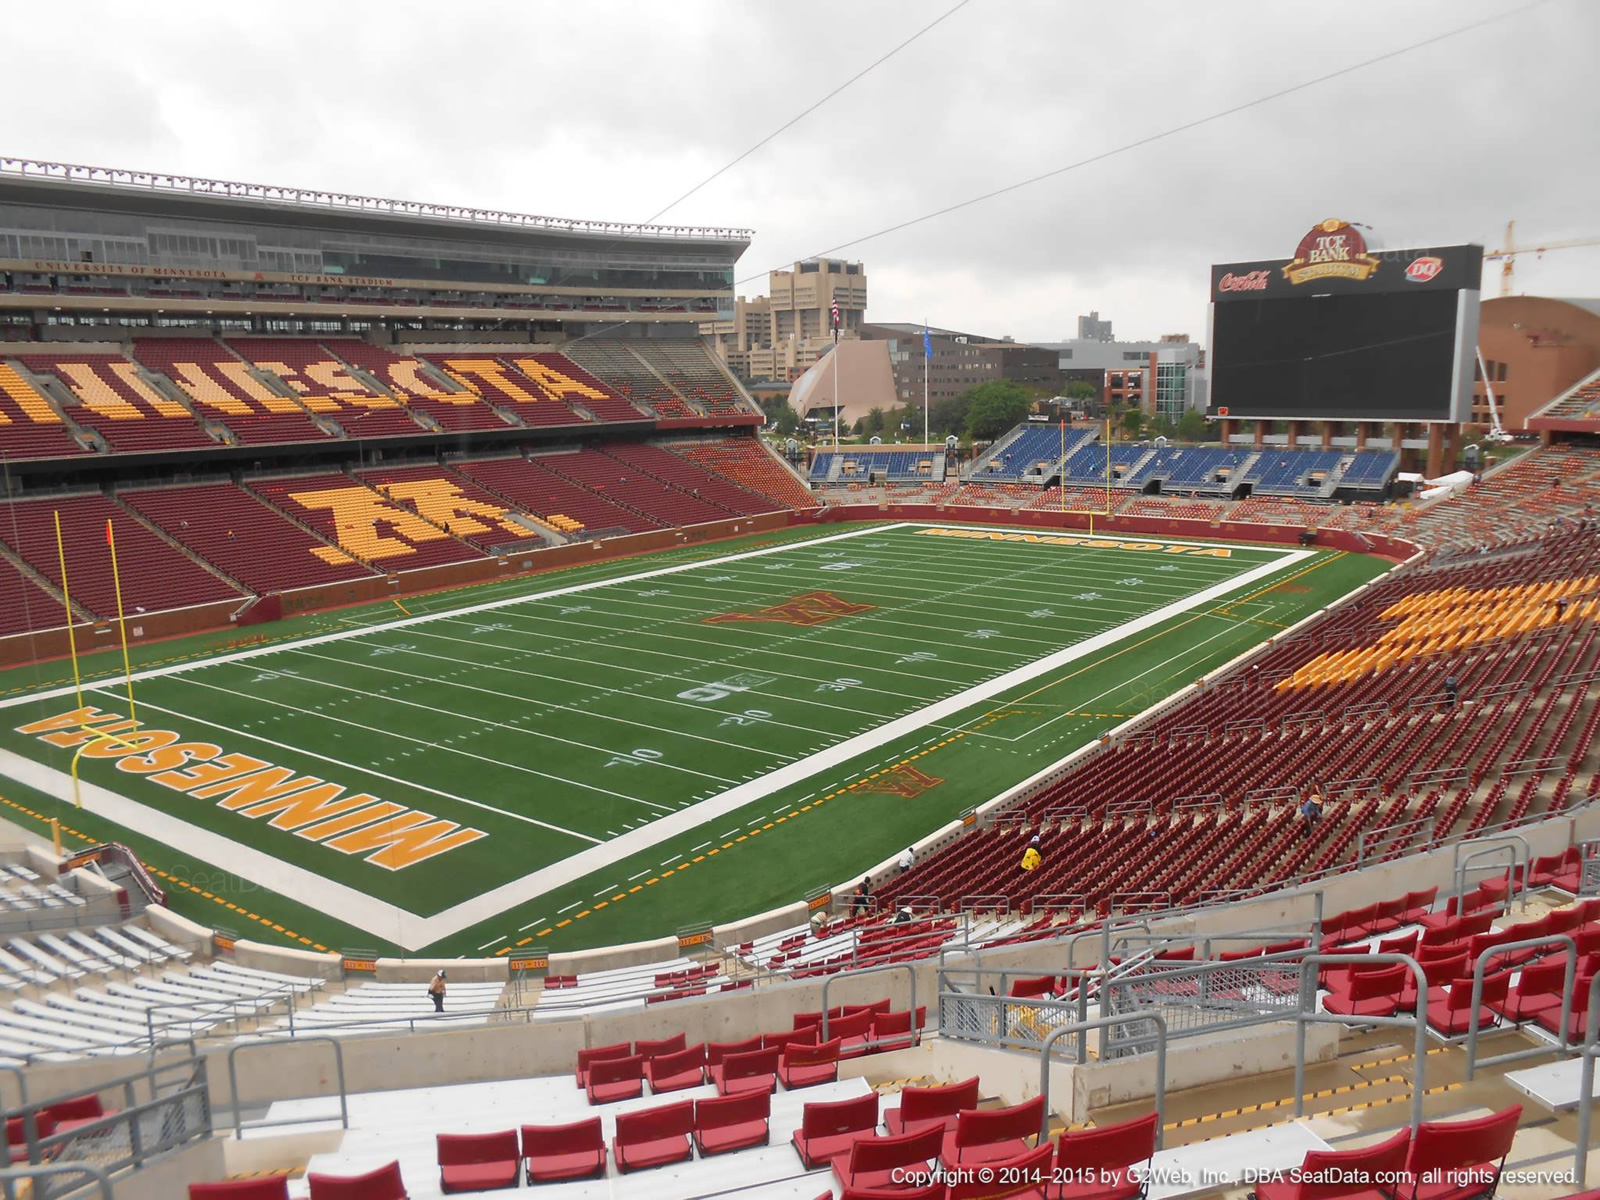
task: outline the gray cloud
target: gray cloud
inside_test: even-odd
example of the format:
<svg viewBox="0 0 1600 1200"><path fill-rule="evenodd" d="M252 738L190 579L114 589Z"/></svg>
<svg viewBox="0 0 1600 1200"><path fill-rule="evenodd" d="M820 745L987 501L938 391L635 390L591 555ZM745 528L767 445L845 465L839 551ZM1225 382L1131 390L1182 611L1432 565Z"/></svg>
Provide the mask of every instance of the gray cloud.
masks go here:
<svg viewBox="0 0 1600 1200"><path fill-rule="evenodd" d="M14 56L12 94L29 100L2 149L9 153L604 219L642 220L947 8L953 0L815 0L807 5L629 0L560 4L289 3L243 8L184 2L149 6L68 1L9 14L13 44L73 50ZM844 252L868 263L874 319L910 319L1034 339L1062 337L1077 312L1098 306L1128 336L1203 330L1205 266L1214 261L1283 255L1312 223L1332 214L1371 224L1387 244L1499 239L1508 218L1528 240L1598 234L1593 198L1600 183L1593 133L1600 120L1590 58L1600 39L1600 8L1579 0L1551 0L1511 19ZM752 226L758 235L740 270L746 276L1014 181L1097 154L1457 25L1514 8L1513 0L1355 0L1334 8L1253 0L1068 3L1061 0L978 0L668 215L667 221ZM1549 294L1600 294L1597 251L1577 250L1519 263L1520 287Z"/></svg>

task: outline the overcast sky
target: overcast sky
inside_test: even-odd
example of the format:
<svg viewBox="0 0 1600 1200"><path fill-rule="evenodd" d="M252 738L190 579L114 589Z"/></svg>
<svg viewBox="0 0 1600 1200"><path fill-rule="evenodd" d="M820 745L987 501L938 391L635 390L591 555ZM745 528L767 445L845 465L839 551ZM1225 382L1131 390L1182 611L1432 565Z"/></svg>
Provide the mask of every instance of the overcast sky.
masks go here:
<svg viewBox="0 0 1600 1200"><path fill-rule="evenodd" d="M593 219L642 221L954 4L956 0L600 0L504 3L79 3L59 1L7 9L11 108L0 155L177 172ZM1525 242L1600 235L1600 89L1593 86L1600 3L1548 0L1507 19L949 215L837 251L868 266L871 319L916 321L1033 341L1072 336L1076 314L1097 308L1125 339L1204 330L1208 263L1288 256L1309 226L1330 215L1368 224L1385 247L1476 241L1497 248L1511 218ZM970 0L960 11L667 215L663 221L751 227L756 236L739 269L745 294L764 293L766 271L992 189L1108 151L1492 14L1515 12L1523 0L1353 0L1333 6L1270 0ZM1545 295L1600 296L1600 247L1519 260L1517 289Z"/></svg>

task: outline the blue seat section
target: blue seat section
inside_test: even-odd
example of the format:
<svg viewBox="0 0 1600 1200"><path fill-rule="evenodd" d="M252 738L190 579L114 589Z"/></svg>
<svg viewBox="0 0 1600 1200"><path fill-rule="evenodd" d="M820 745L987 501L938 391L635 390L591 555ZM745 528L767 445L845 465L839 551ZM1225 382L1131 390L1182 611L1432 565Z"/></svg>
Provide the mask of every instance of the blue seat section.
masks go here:
<svg viewBox="0 0 1600 1200"><path fill-rule="evenodd" d="M1063 480L1066 484L1085 486L1102 485L1106 482L1107 447L1100 445L1090 445L1076 451L1066 461ZM1118 472L1127 472L1151 451L1146 447L1126 446L1110 448L1112 486L1125 486L1125 481L1118 477Z"/></svg>
<svg viewBox="0 0 1600 1200"><path fill-rule="evenodd" d="M1293 451L1267 447L1243 480L1253 485L1252 494L1265 494L1299 496L1321 496L1328 477L1345 455L1339 451Z"/></svg>
<svg viewBox="0 0 1600 1200"><path fill-rule="evenodd" d="M1002 443L973 469L970 478L976 481L1014 482L1043 465L1047 474L1052 472L1063 456L1063 435L1059 424L1025 426L1012 441ZM1075 447L1092 439L1096 430L1068 430L1065 435L1065 452L1070 455Z"/></svg>
<svg viewBox="0 0 1600 1200"><path fill-rule="evenodd" d="M1355 455L1353 462L1339 482L1341 488L1380 490L1389 482L1398 465L1399 455L1393 452L1362 452Z"/></svg>
<svg viewBox="0 0 1600 1200"><path fill-rule="evenodd" d="M933 451L912 451L872 448L857 450L819 453L813 461L809 477L813 481L828 481L831 475L833 482L864 482L876 475L885 475L890 482L917 481L942 481L943 473L940 467L940 454Z"/></svg>
<svg viewBox="0 0 1600 1200"><path fill-rule="evenodd" d="M1234 476L1240 466L1255 453L1251 450L1225 450L1220 448L1190 447L1162 452L1170 453L1169 470L1163 485L1163 491L1229 492L1240 481Z"/></svg>

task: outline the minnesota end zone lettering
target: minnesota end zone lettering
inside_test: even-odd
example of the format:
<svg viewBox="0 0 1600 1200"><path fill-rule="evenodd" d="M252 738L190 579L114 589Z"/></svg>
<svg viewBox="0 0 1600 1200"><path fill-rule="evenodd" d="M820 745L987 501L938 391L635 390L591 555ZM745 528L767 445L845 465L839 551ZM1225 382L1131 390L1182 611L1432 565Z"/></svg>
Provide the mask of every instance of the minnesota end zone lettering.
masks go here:
<svg viewBox="0 0 1600 1200"><path fill-rule="evenodd" d="M756 613L735 612L708 617L702 622L714 624L744 622L780 623L801 626L811 626L873 610L876 606L845 601L831 592L816 591L796 596L781 604L764 609Z"/></svg>
<svg viewBox="0 0 1600 1200"><path fill-rule="evenodd" d="M83 747L82 757L115 760L118 769L199 799L216 801L217 806L349 855L364 855L365 861L389 870L404 869L485 837L485 833L364 793L345 796L345 787L243 754L225 752L216 744L183 740L175 731L142 729L136 721L86 706L16 727L16 731L58 748Z"/></svg>
<svg viewBox="0 0 1600 1200"><path fill-rule="evenodd" d="M1232 550L1226 547L1207 547L1055 535L1042 535L948 528L932 528L917 531L921 536L949 537L976 540L1052 545L1077 546L1094 549L1113 549L1198 557L1231 558Z"/></svg>

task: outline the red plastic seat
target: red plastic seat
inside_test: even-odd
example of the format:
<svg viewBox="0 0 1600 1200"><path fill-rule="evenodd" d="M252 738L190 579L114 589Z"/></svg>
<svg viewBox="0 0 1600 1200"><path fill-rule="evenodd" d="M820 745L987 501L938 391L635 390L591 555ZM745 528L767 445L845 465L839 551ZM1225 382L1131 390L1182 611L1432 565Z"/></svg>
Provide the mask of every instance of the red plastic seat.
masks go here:
<svg viewBox="0 0 1600 1200"><path fill-rule="evenodd" d="M1020 1104L996 1110L967 1109L959 1113L955 1128L946 1134L941 1150L941 1162L948 1168L984 1165L1021 1156L1028 1148L1027 1139L1041 1132L1045 1101L1040 1095Z"/></svg>
<svg viewBox="0 0 1600 1200"><path fill-rule="evenodd" d="M1152 1114L1108 1127L1061 1133L1057 1142L1056 1168L1057 1182L1049 1191L1050 1200L1131 1200L1144 1194L1147 1172L1141 1175L1133 1169L1149 1162L1155 1152L1158 1130L1156 1114Z"/></svg>
<svg viewBox="0 0 1600 1200"><path fill-rule="evenodd" d="M942 1131L953 1129L960 1111L977 1107L979 1095L979 1077L975 1077L947 1085L930 1087L908 1086L900 1091L900 1107L886 1110L884 1124L892 1136L935 1126Z"/></svg>
<svg viewBox="0 0 1600 1200"><path fill-rule="evenodd" d="M1498 1019L1494 1005L1504 1005L1507 999L1511 976L1509 972L1501 972L1484 979L1480 1006L1474 1016L1472 1008L1473 979L1469 976L1453 980L1447 995L1442 999L1431 1001L1428 1006L1428 1025L1436 1032L1447 1037L1465 1036L1474 1025L1481 1031L1496 1024Z"/></svg>
<svg viewBox="0 0 1600 1200"><path fill-rule="evenodd" d="M877 1008L869 1006L835 1017L830 1014L825 1033L829 1040L839 1040L843 1047L841 1057L846 1058L858 1057L867 1053L867 1042L873 1021L877 1013Z"/></svg>
<svg viewBox="0 0 1600 1200"><path fill-rule="evenodd" d="M595 1062L610 1059L625 1058L630 1056L631 1050L629 1043L618 1044L579 1050L575 1072L577 1087L587 1088L589 1067Z"/></svg>
<svg viewBox="0 0 1600 1200"><path fill-rule="evenodd" d="M522 1126L520 1132L527 1182L534 1183L579 1180L605 1176L607 1154L600 1117L596 1116L577 1122L551 1126Z"/></svg>
<svg viewBox="0 0 1600 1200"><path fill-rule="evenodd" d="M988 1164L992 1174L987 1180L978 1173L949 1185L946 1191L947 1200L999 1200L1003 1198L1025 1198L1029 1200L1045 1200L1054 1175L1053 1164L1055 1147L1046 1139L1036 1147L1019 1155Z"/></svg>
<svg viewBox="0 0 1600 1200"><path fill-rule="evenodd" d="M777 1048L782 1049L791 1046L815 1046L819 1040L819 1026L810 1026L782 1033L764 1034L761 1039L761 1049Z"/></svg>
<svg viewBox="0 0 1600 1200"><path fill-rule="evenodd" d="M1310 1151L1302 1162L1299 1178L1276 1179L1256 1184L1256 1200L1394 1200L1394 1186L1379 1186L1373 1181L1398 1178L1406 1163L1411 1141L1411 1132L1408 1126L1382 1142L1361 1149L1332 1151ZM1313 1181L1319 1173L1329 1182ZM1334 1182L1337 1178L1353 1182Z"/></svg>
<svg viewBox="0 0 1600 1200"><path fill-rule="evenodd" d="M664 1039L634 1042L633 1054L649 1059L680 1052L686 1049L686 1034L680 1033Z"/></svg>
<svg viewBox="0 0 1600 1200"><path fill-rule="evenodd" d="M705 1082L705 1044L698 1044L675 1053L665 1054L647 1060L644 1065L644 1073L653 1094L661 1094L699 1086Z"/></svg>
<svg viewBox="0 0 1600 1200"><path fill-rule="evenodd" d="M190 1184L188 1189L189 1200L289 1200L288 1181L286 1174L267 1178Z"/></svg>
<svg viewBox="0 0 1600 1200"><path fill-rule="evenodd" d="M686 1160L692 1157L691 1136L695 1126L695 1104L691 1101L679 1101L654 1108L618 1115L613 1143L613 1157L619 1171L624 1173Z"/></svg>
<svg viewBox="0 0 1600 1200"><path fill-rule="evenodd" d="M736 1042L709 1042L706 1047L706 1060L709 1067L719 1063L727 1056L752 1052L763 1048L763 1039L758 1036Z"/></svg>
<svg viewBox="0 0 1600 1200"><path fill-rule="evenodd" d="M1348 992L1331 991L1324 1001L1324 1010L1339 1015L1357 1017L1386 1017L1394 1015L1400 1005L1406 982L1413 974L1406 964L1396 964L1388 967L1354 972L1350 975Z"/></svg>
<svg viewBox="0 0 1600 1200"><path fill-rule="evenodd" d="M695 1101L693 1140L702 1156L732 1151L768 1143L771 1093L766 1091L747 1091L728 1096Z"/></svg>
<svg viewBox="0 0 1600 1200"><path fill-rule="evenodd" d="M54 1133L64 1133L93 1123L120 1110L106 1110L97 1094L91 1093L52 1104L40 1111L41 1117L47 1117L54 1123Z"/></svg>
<svg viewBox="0 0 1600 1200"><path fill-rule="evenodd" d="M631 1055L625 1058L609 1058L592 1062L589 1066L587 1093L590 1105L601 1104L636 1098L643 1094L645 1059L641 1056Z"/></svg>
<svg viewBox="0 0 1600 1200"><path fill-rule="evenodd" d="M836 1038L818 1045L792 1045L783 1049L776 1074L786 1090L792 1090L837 1081L842 1041Z"/></svg>
<svg viewBox="0 0 1600 1200"><path fill-rule="evenodd" d="M335 1176L319 1173L310 1173L307 1177L310 1200L408 1200L398 1163L395 1161L356 1176Z"/></svg>
<svg viewBox="0 0 1600 1200"><path fill-rule="evenodd" d="M938 1157L944 1137L943 1125L930 1124L920 1129L895 1136L866 1138L855 1141L847 1154L832 1159L832 1171L845 1189L885 1189L906 1182L927 1169L930 1161Z"/></svg>
<svg viewBox="0 0 1600 1200"><path fill-rule="evenodd" d="M719 1095L727 1095L747 1091L775 1092L778 1071L785 1051L781 1046L728 1056L710 1067L708 1073L711 1082L716 1085Z"/></svg>
<svg viewBox="0 0 1600 1200"><path fill-rule="evenodd" d="M485 1134L436 1134L437 1160L440 1170L440 1188L445 1193L488 1191L516 1186L521 1157L518 1133L515 1129Z"/></svg>
<svg viewBox="0 0 1600 1200"><path fill-rule="evenodd" d="M808 1170L820 1168L835 1158L848 1152L855 1141L874 1136L878 1120L878 1094L874 1092L844 1100L807 1103L803 1108L801 1125L792 1134L791 1140L803 1164Z"/></svg>
<svg viewBox="0 0 1600 1200"><path fill-rule="evenodd" d="M1565 1036L1570 1045L1584 1041L1587 1030L1590 984L1594 974L1594 964L1586 959L1578 972L1571 1001L1569 1018ZM1560 1007L1557 1005L1537 1013L1534 1019L1543 1029L1561 1036L1560 1021Z"/></svg>
<svg viewBox="0 0 1600 1200"><path fill-rule="evenodd" d="M869 1043L873 1053L882 1053L894 1050L911 1048L917 1041L917 1032L926 1024L926 1006L920 1006L914 1011L874 1013L869 1035Z"/></svg>
<svg viewBox="0 0 1600 1200"><path fill-rule="evenodd" d="M1566 975L1564 963L1543 961L1530 964L1520 972L1515 985L1498 1005L1490 1005L1499 1015L1513 1022L1521 1022L1535 1019L1540 1012L1560 1010Z"/></svg>
<svg viewBox="0 0 1600 1200"><path fill-rule="evenodd" d="M1402 1184L1401 1193L1411 1200L1469 1200L1494 1193L1505 1157L1511 1148L1522 1109L1518 1104L1487 1117L1451 1122L1424 1122L1415 1130L1406 1164L1409 1188ZM1493 1178L1486 1181L1480 1177L1480 1169L1489 1171Z"/></svg>

